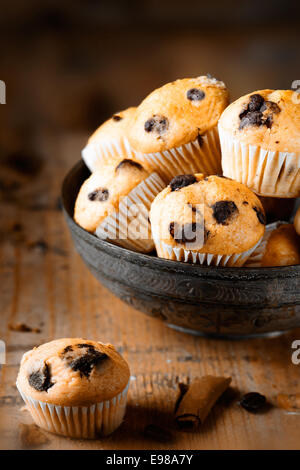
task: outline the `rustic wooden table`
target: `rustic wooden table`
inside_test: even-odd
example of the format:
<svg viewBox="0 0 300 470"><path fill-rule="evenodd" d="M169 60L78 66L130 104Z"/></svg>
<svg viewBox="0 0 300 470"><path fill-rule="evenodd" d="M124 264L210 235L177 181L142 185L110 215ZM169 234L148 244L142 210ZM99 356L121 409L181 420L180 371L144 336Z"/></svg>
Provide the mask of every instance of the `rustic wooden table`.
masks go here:
<svg viewBox="0 0 300 470"><path fill-rule="evenodd" d="M298 434L300 422L300 414L287 412L275 406L277 394L299 392L299 367L291 362L291 343L300 337L300 329L275 338L232 341L204 339L173 331L157 320L147 317L121 302L97 282L89 272L75 251L60 209L58 199L63 176L79 157L84 138L66 135L52 139L44 136L37 144L38 154L28 163L28 156L19 155L0 170L1 206L1 234L0 257L1 261L0 296L1 303L0 338L6 342L7 360L0 373L0 448L80 449L275 449L300 448ZM79 441L56 436L40 430L34 426L28 412L22 408L22 401L15 387L16 376L22 354L34 346L55 338L75 336L113 343L130 363L132 373L128 407L124 423L111 437L96 441ZM237 400L222 400L216 405L203 426L197 433L179 432L173 426L173 411L178 382L209 373L232 376L232 385L241 393L258 391L266 395L271 406L265 413L253 415L241 408ZM164 443L144 435L144 427L149 424L156 424L170 429L173 435ZM21 322L41 332L26 332L14 331L14 327Z"/></svg>

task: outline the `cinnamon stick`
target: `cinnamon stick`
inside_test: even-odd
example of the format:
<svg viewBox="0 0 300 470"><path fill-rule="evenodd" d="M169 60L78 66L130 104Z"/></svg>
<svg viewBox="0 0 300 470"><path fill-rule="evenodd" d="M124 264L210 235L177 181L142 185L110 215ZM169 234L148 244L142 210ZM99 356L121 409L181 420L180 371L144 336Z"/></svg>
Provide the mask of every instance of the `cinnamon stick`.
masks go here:
<svg viewBox="0 0 300 470"><path fill-rule="evenodd" d="M180 383L180 390L179 397L176 402L175 413L175 418L176 422L181 429L194 430L205 421L205 419L216 402L229 386L232 378L218 377L208 375L200 378L195 378L185 389Z"/></svg>

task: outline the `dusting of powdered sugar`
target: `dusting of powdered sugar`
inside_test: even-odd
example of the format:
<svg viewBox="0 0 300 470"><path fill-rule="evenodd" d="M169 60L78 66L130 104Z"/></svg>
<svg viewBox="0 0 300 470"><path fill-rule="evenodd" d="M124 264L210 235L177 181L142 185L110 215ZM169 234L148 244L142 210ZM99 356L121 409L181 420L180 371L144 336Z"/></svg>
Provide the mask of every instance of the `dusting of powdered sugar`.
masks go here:
<svg viewBox="0 0 300 470"><path fill-rule="evenodd" d="M209 75L205 75L207 76L198 76L196 80L198 81L199 85L210 86L212 86L224 89L226 88L224 82L220 81L213 77Z"/></svg>

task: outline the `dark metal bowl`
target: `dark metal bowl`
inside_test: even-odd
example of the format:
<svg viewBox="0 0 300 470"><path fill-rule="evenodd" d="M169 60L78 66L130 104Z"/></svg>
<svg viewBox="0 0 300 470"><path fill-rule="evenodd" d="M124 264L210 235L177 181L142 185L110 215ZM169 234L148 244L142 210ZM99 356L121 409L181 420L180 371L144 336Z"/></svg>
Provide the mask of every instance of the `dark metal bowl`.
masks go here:
<svg viewBox="0 0 300 470"><path fill-rule="evenodd" d="M83 162L78 162L65 178L62 190L62 199L65 216L77 250L95 277L121 299L140 311L159 318L172 327L195 333L226 337L257 335L282 331L300 326L300 265L274 268L242 268L206 267L161 259L154 256L136 253L99 239L78 226L73 219L73 212L75 200L82 183L90 174Z"/></svg>

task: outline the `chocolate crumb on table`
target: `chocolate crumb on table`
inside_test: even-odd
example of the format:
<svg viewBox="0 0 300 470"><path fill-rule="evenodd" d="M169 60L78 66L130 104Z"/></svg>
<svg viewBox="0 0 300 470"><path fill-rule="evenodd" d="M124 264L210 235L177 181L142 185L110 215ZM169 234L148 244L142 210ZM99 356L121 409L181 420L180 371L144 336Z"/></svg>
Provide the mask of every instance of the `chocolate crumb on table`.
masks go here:
<svg viewBox="0 0 300 470"><path fill-rule="evenodd" d="M231 377L216 377L208 375L200 378L196 378L186 387L179 383L179 396L176 402L175 409L175 420L179 428L183 430L188 430L192 431L197 429L205 420L214 405L220 397L226 390L229 386L231 382Z"/></svg>
<svg viewBox="0 0 300 470"><path fill-rule="evenodd" d="M32 327L29 326L24 323L18 322L20 323L14 323L16 324L10 323L8 326L10 331L21 332L28 332L39 333L41 332L40 328Z"/></svg>

